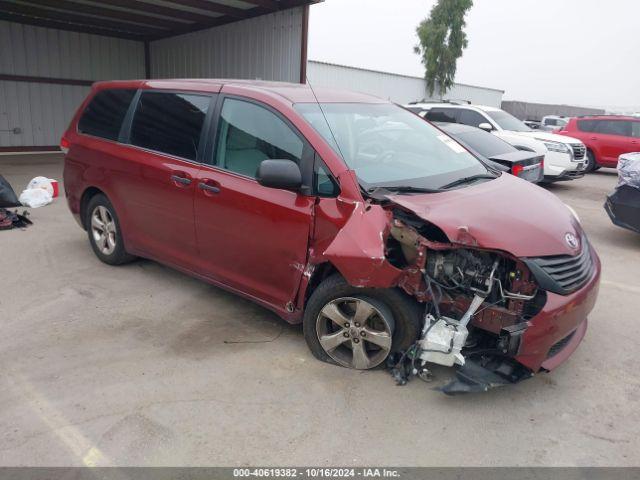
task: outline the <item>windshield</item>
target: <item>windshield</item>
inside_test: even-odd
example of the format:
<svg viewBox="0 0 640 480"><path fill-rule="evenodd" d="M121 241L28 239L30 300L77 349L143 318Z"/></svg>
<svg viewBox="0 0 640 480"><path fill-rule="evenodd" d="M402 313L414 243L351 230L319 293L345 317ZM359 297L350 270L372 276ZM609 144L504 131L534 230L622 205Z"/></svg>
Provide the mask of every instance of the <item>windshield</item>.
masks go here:
<svg viewBox="0 0 640 480"><path fill-rule="evenodd" d="M478 129L472 131L464 132L453 135L454 137L485 157L490 158L499 155L512 152L517 150L509 144L494 135Z"/></svg>
<svg viewBox="0 0 640 480"><path fill-rule="evenodd" d="M298 104L294 107L334 149L344 160L348 167L355 171L362 186L366 189L377 187L396 187L403 186L436 189L464 177L487 174L487 168L460 144L419 117L393 104L361 104L331 103L322 105L322 110L318 104Z"/></svg>
<svg viewBox="0 0 640 480"><path fill-rule="evenodd" d="M511 131L522 132L527 132L532 131L532 129L512 115L502 110L496 111L486 111L485 113L491 117L502 129Z"/></svg>

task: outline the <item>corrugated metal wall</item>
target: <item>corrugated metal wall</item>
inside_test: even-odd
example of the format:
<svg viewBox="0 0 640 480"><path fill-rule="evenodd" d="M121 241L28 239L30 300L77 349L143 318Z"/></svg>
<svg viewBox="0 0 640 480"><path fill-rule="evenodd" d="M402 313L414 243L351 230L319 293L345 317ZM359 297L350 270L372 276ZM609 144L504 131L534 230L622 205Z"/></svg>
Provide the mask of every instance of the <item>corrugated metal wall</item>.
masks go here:
<svg viewBox="0 0 640 480"><path fill-rule="evenodd" d="M74 113L88 92L91 87L8 81L0 81L0 147L33 146L47 146L58 145L61 137Z"/></svg>
<svg viewBox="0 0 640 480"><path fill-rule="evenodd" d="M153 78L178 78L182 77L203 78L233 78L256 79L299 82L300 73L303 7L300 7L241 21L236 23L166 39L151 42L151 72Z"/></svg>
<svg viewBox="0 0 640 480"><path fill-rule="evenodd" d="M107 79L144 78L144 48L142 43L133 41L32 26L0 21L0 74L18 75L93 81ZM0 147L19 147L56 145L75 111L90 88L85 86L10 81L2 80L0 84Z"/></svg>
<svg viewBox="0 0 640 480"><path fill-rule="evenodd" d="M144 48L141 42L32 26L0 21L0 73L9 74L89 80L140 78L144 76Z"/></svg>
<svg viewBox="0 0 640 480"><path fill-rule="evenodd" d="M440 97L430 98L427 94L426 82L423 78L407 76L332 64L314 61L308 61L307 76L312 86L319 86L355 90L390 100L400 104L404 104L424 99L431 100L440 100ZM495 89L460 84L456 84L444 97L445 99L458 100L467 100L477 104L500 107L502 101L503 91Z"/></svg>
<svg viewBox="0 0 640 480"><path fill-rule="evenodd" d="M522 120L526 120L541 121L544 116L553 115L558 115L570 117L584 115L600 115L605 114L605 110L601 109L563 105L545 104L517 101L502 101L502 109Z"/></svg>

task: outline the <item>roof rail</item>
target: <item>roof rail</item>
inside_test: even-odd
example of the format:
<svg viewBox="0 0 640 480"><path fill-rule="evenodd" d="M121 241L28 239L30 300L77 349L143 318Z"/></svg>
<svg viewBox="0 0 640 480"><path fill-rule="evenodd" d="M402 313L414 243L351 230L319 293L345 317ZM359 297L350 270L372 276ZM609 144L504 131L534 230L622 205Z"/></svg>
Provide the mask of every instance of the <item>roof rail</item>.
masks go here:
<svg viewBox="0 0 640 480"><path fill-rule="evenodd" d="M440 100L429 100L423 99L417 101L409 102L408 105L413 105L423 103L432 103L436 104L440 103L444 104L461 105L471 105L472 103L471 101L467 100L444 99Z"/></svg>

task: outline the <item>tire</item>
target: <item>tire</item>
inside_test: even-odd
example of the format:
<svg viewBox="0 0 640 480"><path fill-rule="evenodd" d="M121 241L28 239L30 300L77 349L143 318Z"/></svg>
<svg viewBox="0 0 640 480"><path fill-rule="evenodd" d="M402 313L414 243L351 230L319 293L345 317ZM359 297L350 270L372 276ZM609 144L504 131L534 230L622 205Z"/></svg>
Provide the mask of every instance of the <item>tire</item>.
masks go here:
<svg viewBox="0 0 640 480"><path fill-rule="evenodd" d="M303 319L303 331L306 342L313 355L318 359L325 362L352 368L368 369L383 365L389 354L407 349L417 340L421 327L421 316L422 309L419 304L398 289L357 288L350 285L337 273L324 280L313 293L307 303ZM365 365L357 365L353 341L358 337L357 323L343 330L320 314L324 309L335 302L361 302L373 308L374 314L368 322L375 322L375 324L361 325L360 334L373 331L377 335L369 335L361 345L366 345L372 361ZM335 327L335 331L329 334L343 333L345 342L329 354L322 345L320 339L323 322L327 322ZM382 329L377 326L387 324L391 329L391 344L387 351L387 345L379 347L373 343L373 338L382 338ZM353 362L348 361L349 354L353 356ZM380 351L386 350L384 355L376 350L378 347ZM347 332L352 336L347 339Z"/></svg>
<svg viewBox="0 0 640 480"><path fill-rule="evenodd" d="M598 169L599 167L595 159L595 156L591 150L587 150L587 163L585 168L585 172L589 173L594 171Z"/></svg>
<svg viewBox="0 0 640 480"><path fill-rule="evenodd" d="M108 198L102 194L97 194L91 198L87 206L85 223L87 230L89 241L94 252L98 259L107 264L112 265L121 265L133 261L136 257L126 252L123 239L121 227L115 210Z"/></svg>

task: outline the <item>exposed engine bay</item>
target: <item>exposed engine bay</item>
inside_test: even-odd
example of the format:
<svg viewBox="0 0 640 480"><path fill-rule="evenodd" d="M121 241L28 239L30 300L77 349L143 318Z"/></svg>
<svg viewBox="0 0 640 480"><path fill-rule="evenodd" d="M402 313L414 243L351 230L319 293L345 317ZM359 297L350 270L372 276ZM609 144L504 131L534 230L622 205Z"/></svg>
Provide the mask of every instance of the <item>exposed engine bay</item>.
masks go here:
<svg viewBox="0 0 640 480"><path fill-rule="evenodd" d="M391 263L407 272L407 277L399 285L426 304L423 329L420 337L412 347L389 361L393 376L400 385L414 375L424 380L430 380L429 363L457 367L458 379L443 388L444 393L452 394L486 390L494 386L512 383L533 374L512 359L518 354L522 335L528 326L527 319L535 315L544 303L544 291L540 290L526 266L520 261L503 252L490 251L449 242L442 231L402 210L396 209L387 245L387 255Z"/></svg>

